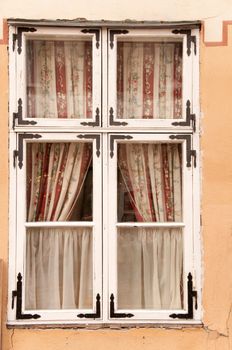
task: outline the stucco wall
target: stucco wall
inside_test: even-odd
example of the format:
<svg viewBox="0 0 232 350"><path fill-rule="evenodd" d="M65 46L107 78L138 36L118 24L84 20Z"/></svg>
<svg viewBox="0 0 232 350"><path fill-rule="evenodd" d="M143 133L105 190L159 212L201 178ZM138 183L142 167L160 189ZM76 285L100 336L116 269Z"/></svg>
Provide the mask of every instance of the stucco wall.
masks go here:
<svg viewBox="0 0 232 350"><path fill-rule="evenodd" d="M232 298L232 276L231 272L232 260L231 248L232 226L232 101L231 93L232 89L232 25L228 25L228 39L224 41L223 45L216 43L211 46L205 44L201 33L202 39L200 57L200 91L202 118L201 151L202 161L202 196L201 209L202 223L203 277L203 305L204 313L203 320L204 326L196 328L168 329L163 328L153 329L134 329L116 330L102 329L94 330L54 329L6 329L8 238L8 76L8 63L6 37L2 41L0 47L0 121L1 143L0 190L0 257L4 264L3 278L2 315L2 350L42 350L77 349L81 350L100 349L134 350L143 348L147 350L176 350L225 350L232 349L232 316L231 312ZM2 17L45 18L62 18L85 17L89 19L109 19L120 20L125 18L151 20L176 20L203 19L215 16L221 28L221 18L230 19L226 17L231 5L229 1L199 1L188 1L158 2L159 6L152 1L148 0L135 4L131 1L112 1L110 7L107 1L90 1L86 10L85 3L74 2L69 6L63 6L63 2L57 1L55 6L50 2L42 0L38 3L25 0L20 2L3 0L0 6ZM218 41L223 40L222 29L220 34L217 26L212 26L209 18L207 35Z"/></svg>

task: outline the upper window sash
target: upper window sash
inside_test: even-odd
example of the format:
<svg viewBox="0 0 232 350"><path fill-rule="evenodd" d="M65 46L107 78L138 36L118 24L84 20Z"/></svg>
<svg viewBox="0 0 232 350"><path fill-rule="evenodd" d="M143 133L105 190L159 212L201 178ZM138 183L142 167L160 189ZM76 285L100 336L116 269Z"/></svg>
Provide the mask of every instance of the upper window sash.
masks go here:
<svg viewBox="0 0 232 350"><path fill-rule="evenodd" d="M175 30L141 29L129 29L122 30L108 30L108 37L109 66L108 83L109 90L108 121L108 125L112 126L139 127L152 127L193 130L193 125L191 116L194 112L193 99L193 66L196 62L197 31L188 30L186 34L181 32L176 34ZM193 42L190 36L192 32Z"/></svg>
<svg viewBox="0 0 232 350"><path fill-rule="evenodd" d="M24 29L19 27L16 35L13 39L13 45L16 62L15 80L17 85L16 92L15 111L13 125L17 127L28 125L34 127L59 126L74 127L100 126L101 106L101 40L100 29L91 29L87 28L73 29L29 27Z"/></svg>

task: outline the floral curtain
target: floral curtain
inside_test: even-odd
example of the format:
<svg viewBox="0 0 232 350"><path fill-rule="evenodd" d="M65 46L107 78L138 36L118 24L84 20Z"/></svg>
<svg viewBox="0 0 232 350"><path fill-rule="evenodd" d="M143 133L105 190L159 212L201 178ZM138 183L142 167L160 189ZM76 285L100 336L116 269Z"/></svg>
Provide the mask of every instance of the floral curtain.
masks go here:
<svg viewBox="0 0 232 350"><path fill-rule="evenodd" d="M120 144L118 151L118 164L123 180L131 201L137 221L144 222L152 222L181 221L182 205L182 189L181 146L177 144L160 144L149 143L145 144L139 143L132 143L128 144Z"/></svg>
<svg viewBox="0 0 232 350"><path fill-rule="evenodd" d="M79 197L92 157L92 153L91 144L83 143L73 143L34 143L28 144L27 161L27 197L28 221L67 221L73 213L73 209Z"/></svg>
<svg viewBox="0 0 232 350"><path fill-rule="evenodd" d="M82 227L70 228L65 226L57 228L52 227L28 228L26 236L26 308L31 309L92 308L92 228ZM92 158L92 144L72 142L68 143L31 143L27 145L27 222L50 221L67 221L72 217L76 222L80 215L73 212L79 209L76 205L81 192Z"/></svg>
<svg viewBox="0 0 232 350"><path fill-rule="evenodd" d="M182 114L182 43L126 42L118 42L117 67L117 118L133 118L138 119L145 118L155 118L166 119L181 118Z"/></svg>
<svg viewBox="0 0 232 350"><path fill-rule="evenodd" d="M117 232L118 236L118 289L119 307L127 309L173 309L182 307L183 298L182 294L183 246L182 232L181 228L129 227L125 228L119 227ZM118 166L124 183L124 187L129 195L130 202L135 215L135 221L142 222L182 222L182 189L181 146L177 144L147 143L130 143L118 145Z"/></svg>
<svg viewBox="0 0 232 350"><path fill-rule="evenodd" d="M32 118L92 118L92 43L87 41L63 41L27 40L27 117Z"/></svg>

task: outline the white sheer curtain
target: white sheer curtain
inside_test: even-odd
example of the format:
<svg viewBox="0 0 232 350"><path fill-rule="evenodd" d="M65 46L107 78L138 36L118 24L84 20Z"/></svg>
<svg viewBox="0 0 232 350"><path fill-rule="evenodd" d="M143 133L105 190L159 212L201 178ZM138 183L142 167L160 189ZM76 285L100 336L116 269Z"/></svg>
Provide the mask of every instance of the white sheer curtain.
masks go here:
<svg viewBox="0 0 232 350"><path fill-rule="evenodd" d="M120 308L131 309L177 309L182 307L182 270L183 266L182 237L182 232L180 228L171 229L165 228L163 229L138 227L140 228L118 228L118 235L118 302Z"/></svg>
<svg viewBox="0 0 232 350"><path fill-rule="evenodd" d="M26 239L26 307L30 309L50 309L91 307L92 303L92 228L83 227L69 228L64 226L60 228L49 227L43 228L31 228L27 230ZM27 198L28 222L49 221L67 221L73 214L73 209L77 210L75 205L81 192L92 157L92 149L89 143L32 143L27 146ZM74 217L80 217L79 212Z"/></svg>
<svg viewBox="0 0 232 350"><path fill-rule="evenodd" d="M117 67L117 118L133 118L137 119L144 118L159 118L164 119L181 118L182 114L182 43L164 43L142 42L118 42Z"/></svg>
<svg viewBox="0 0 232 350"><path fill-rule="evenodd" d="M74 228L35 228L27 230L26 243L26 308L31 309L61 309L92 308L92 228L80 227L78 229Z"/></svg>
<svg viewBox="0 0 232 350"><path fill-rule="evenodd" d="M181 228L152 228L142 227L132 228L118 228L118 282L119 308L144 308L159 309L182 308L182 281L183 259L182 247L183 243ZM181 222L182 214L182 181L181 148L179 144L143 143L120 144L118 151L118 165L124 182L124 186L127 190L135 216L135 221L144 222Z"/></svg>
<svg viewBox="0 0 232 350"><path fill-rule="evenodd" d="M73 41L27 40L27 116L31 118L35 117L40 118L92 118L92 46L91 42L83 41Z"/></svg>

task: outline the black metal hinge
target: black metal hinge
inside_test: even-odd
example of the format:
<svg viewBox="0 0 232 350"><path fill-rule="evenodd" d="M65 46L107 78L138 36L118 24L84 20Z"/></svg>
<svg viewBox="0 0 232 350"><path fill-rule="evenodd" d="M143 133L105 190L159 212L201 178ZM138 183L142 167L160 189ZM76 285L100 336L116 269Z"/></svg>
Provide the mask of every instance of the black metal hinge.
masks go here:
<svg viewBox="0 0 232 350"><path fill-rule="evenodd" d="M125 126L129 124L127 122L123 122L115 121L114 118L114 111L112 107L111 107L109 111L109 125L112 126Z"/></svg>
<svg viewBox="0 0 232 350"><path fill-rule="evenodd" d="M177 34L183 34L187 35L187 55L190 56L191 52L191 43L193 43L194 47L194 53L196 56L196 36L191 35L191 29L179 29L181 30L176 29L172 31L172 33Z"/></svg>
<svg viewBox="0 0 232 350"><path fill-rule="evenodd" d="M117 35L123 34L127 34L130 32L127 30L110 30L110 48L113 49L114 45L114 36Z"/></svg>
<svg viewBox="0 0 232 350"><path fill-rule="evenodd" d="M84 29L80 31L83 32L85 34L89 33L91 34L95 34L96 38L96 48L99 49L100 45L100 30L98 29Z"/></svg>
<svg viewBox="0 0 232 350"><path fill-rule="evenodd" d="M98 158L100 155L100 135L98 134L80 134L76 136L81 139L95 139L96 141L96 154Z"/></svg>
<svg viewBox="0 0 232 350"><path fill-rule="evenodd" d="M40 315L36 314L23 314L22 311L22 277L21 273L18 273L17 278L17 289L13 291L12 292L12 309L14 309L14 299L17 298L16 303L16 319L37 319L41 317Z"/></svg>
<svg viewBox="0 0 232 350"><path fill-rule="evenodd" d="M174 122L173 121L172 125L177 126L191 126L191 122L192 123L192 127L194 132L196 131L196 118L195 114L191 114L191 108L190 110L191 104L190 100L187 100L186 105L186 121Z"/></svg>
<svg viewBox="0 0 232 350"><path fill-rule="evenodd" d="M99 318L101 317L101 313L100 298L100 294L97 294L96 299L96 312L94 313L88 313L84 314L82 313L77 315L77 317L82 318L89 318L94 319Z"/></svg>
<svg viewBox="0 0 232 350"><path fill-rule="evenodd" d="M32 121L28 120L23 120L22 115L22 100L20 97L18 100L18 112L14 113L13 114L13 130L15 127L16 119L18 120L18 124L19 126L30 125L36 125L37 123L36 121L30 120Z"/></svg>
<svg viewBox="0 0 232 350"><path fill-rule="evenodd" d="M84 126L91 126L95 127L96 126L100 126L100 112L99 108L96 108L96 112L95 121L93 122L81 122L80 124Z"/></svg>
<svg viewBox="0 0 232 350"><path fill-rule="evenodd" d="M173 140L173 139L184 140L186 141L186 163L187 167L191 167L191 159L193 156L194 160L194 167L196 167L196 150L192 150L191 147L191 135L186 135L180 134L182 135L170 135L169 138Z"/></svg>
<svg viewBox="0 0 232 350"><path fill-rule="evenodd" d="M134 317L134 314L130 313L117 313L115 312L114 303L114 296L115 295L111 294L110 299L110 318L129 318Z"/></svg>
<svg viewBox="0 0 232 350"><path fill-rule="evenodd" d="M198 307L197 302L197 291L193 290L192 275L190 272L188 275L187 290L188 288L188 312L185 314L178 314L174 313L168 316L170 317L176 319L174 318L185 319L193 319L193 298L195 298L195 309L199 308Z"/></svg>
<svg viewBox="0 0 232 350"><path fill-rule="evenodd" d="M128 135L110 135L110 157L113 158L114 154L114 140L118 139L121 140L126 140L126 139L128 140L133 138L132 136Z"/></svg>
<svg viewBox="0 0 232 350"><path fill-rule="evenodd" d="M13 51L15 50L16 42L17 40L18 46L17 50L18 54L21 54L22 50L22 32L34 32L38 30L34 28L24 27L18 27L17 30L17 34L14 33L13 36Z"/></svg>
<svg viewBox="0 0 232 350"><path fill-rule="evenodd" d="M42 137L41 135L37 134L32 134L27 133L23 134L19 134L18 137L18 150L14 150L13 154L14 160L13 165L16 166L16 157L18 157L18 165L20 169L22 168L23 164L23 140L26 139L38 139Z"/></svg>

